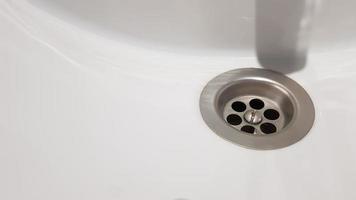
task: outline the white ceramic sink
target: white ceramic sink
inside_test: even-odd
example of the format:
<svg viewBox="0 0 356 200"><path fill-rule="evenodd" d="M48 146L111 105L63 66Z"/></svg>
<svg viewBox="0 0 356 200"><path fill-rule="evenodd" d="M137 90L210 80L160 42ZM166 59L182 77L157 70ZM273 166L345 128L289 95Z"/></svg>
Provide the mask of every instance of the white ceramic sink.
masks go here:
<svg viewBox="0 0 356 200"><path fill-rule="evenodd" d="M46 200L111 199L130 200L147 199L194 200L237 199L256 200L260 199L275 200L356 199L356 125L353 120L356 114L356 25L355 2L346 0L298 1L265 0L256 2L239 0L78 0L0 0L0 200ZM206 126L200 115L199 96L205 84L216 75L235 68L260 66L256 55L278 55L284 52L289 56L297 55L297 60L304 64L300 68L287 67L284 72L303 86L313 99L316 109L316 121L310 133L301 141L284 149L269 151L248 150L221 139Z"/></svg>

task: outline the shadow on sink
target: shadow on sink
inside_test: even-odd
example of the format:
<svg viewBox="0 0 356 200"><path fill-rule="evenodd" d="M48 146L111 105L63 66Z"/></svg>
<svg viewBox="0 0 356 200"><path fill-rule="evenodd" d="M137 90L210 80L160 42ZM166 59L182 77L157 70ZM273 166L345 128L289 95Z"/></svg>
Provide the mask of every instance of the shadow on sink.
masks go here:
<svg viewBox="0 0 356 200"><path fill-rule="evenodd" d="M44 0L28 0L32 5L43 9L52 14L79 26L87 28L101 35L109 36L114 39L118 38L148 44L154 48L160 47L165 50L182 49L186 52L190 49L195 50L213 50L213 52L222 52L234 51L236 57L243 56L240 52L256 52L259 62L263 67L284 73L289 73L303 69L307 60L308 40L311 30L312 17L318 0L257 0L253 1L237 0L152 0L148 1L136 0L54 0L50 1Z"/></svg>
<svg viewBox="0 0 356 200"><path fill-rule="evenodd" d="M138 0L50 0L28 0L33 6L41 8L49 13L78 26L82 28L86 28L114 39L123 38L150 44L153 48L162 47L169 50L177 48L188 50L224 50L222 51L254 49L254 17L254 1L238 0Z"/></svg>

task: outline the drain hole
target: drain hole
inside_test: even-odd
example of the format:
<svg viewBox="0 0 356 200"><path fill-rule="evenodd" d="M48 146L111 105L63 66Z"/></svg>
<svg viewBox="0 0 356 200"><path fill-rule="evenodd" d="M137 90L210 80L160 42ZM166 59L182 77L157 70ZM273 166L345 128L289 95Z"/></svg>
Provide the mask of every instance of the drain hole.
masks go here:
<svg viewBox="0 0 356 200"><path fill-rule="evenodd" d="M275 133L277 129L276 130L276 126L270 123L263 123L260 127L262 132L266 134L268 134Z"/></svg>
<svg viewBox="0 0 356 200"><path fill-rule="evenodd" d="M264 106L264 102L262 100L258 99L252 99L249 103L250 106L254 109L259 110L263 108Z"/></svg>
<svg viewBox="0 0 356 200"><path fill-rule="evenodd" d="M275 120L279 118L280 115L279 112L273 109L267 109L264 113L264 115L267 119L271 120Z"/></svg>
<svg viewBox="0 0 356 200"><path fill-rule="evenodd" d="M231 108L237 112L242 112L246 110L246 105L244 103L240 101L237 101L233 103L231 107L233 107Z"/></svg>
<svg viewBox="0 0 356 200"><path fill-rule="evenodd" d="M241 131L248 133L252 133L252 135L255 131L255 128L251 126L245 125L247 126L243 126L241 129Z"/></svg>
<svg viewBox="0 0 356 200"><path fill-rule="evenodd" d="M226 117L228 118L226 119L229 124L237 126L235 125L237 125L241 124L242 120L240 116L233 114L230 115Z"/></svg>

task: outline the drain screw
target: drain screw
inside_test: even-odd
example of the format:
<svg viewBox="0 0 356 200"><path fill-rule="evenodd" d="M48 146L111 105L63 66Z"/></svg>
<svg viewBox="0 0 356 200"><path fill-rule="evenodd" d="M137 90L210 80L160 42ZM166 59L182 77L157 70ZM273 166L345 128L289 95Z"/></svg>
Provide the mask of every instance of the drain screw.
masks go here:
<svg viewBox="0 0 356 200"><path fill-rule="evenodd" d="M262 120L262 114L258 111L254 110L250 110L248 111L244 114L244 118L246 121L247 122L251 124L259 124Z"/></svg>

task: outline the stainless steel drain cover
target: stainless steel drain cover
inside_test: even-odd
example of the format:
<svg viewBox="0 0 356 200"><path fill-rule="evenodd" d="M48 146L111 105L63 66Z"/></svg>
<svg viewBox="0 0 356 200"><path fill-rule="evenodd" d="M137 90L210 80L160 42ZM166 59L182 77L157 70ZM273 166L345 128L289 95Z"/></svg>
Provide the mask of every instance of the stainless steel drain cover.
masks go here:
<svg viewBox="0 0 356 200"><path fill-rule="evenodd" d="M204 120L213 131L220 136L232 142L248 148L259 149L264 150L282 148L293 144L302 139L309 131L314 123L315 111L313 103L310 97L302 87L294 81L282 74L269 70L253 68L245 68L231 71L222 74L216 77L207 84L202 93L200 99L200 109Z"/></svg>

